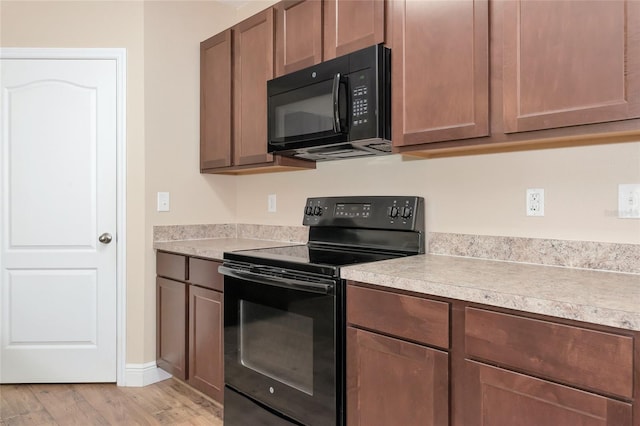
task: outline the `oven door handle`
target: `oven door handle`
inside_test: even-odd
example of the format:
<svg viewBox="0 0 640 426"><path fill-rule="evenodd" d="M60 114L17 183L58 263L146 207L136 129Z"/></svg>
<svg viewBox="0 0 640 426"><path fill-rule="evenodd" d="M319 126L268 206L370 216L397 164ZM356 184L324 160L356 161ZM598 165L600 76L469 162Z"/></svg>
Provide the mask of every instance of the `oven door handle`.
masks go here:
<svg viewBox="0 0 640 426"><path fill-rule="evenodd" d="M332 292L335 284L329 284L310 282L306 281L280 277L276 278L248 271L234 269L223 265L218 267L218 271L222 274L234 278L254 282L265 285L269 285L301 291L323 294L328 294Z"/></svg>

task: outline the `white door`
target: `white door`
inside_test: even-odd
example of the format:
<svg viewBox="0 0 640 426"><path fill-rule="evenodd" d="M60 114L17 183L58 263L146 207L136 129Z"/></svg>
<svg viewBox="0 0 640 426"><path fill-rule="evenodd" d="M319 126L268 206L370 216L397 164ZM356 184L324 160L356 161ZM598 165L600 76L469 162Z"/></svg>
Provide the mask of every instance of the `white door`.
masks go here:
<svg viewBox="0 0 640 426"><path fill-rule="evenodd" d="M0 160L1 202L0 213L0 310L0 383L87 382L116 382L116 125L116 61L105 59L1 59L0 63Z"/></svg>

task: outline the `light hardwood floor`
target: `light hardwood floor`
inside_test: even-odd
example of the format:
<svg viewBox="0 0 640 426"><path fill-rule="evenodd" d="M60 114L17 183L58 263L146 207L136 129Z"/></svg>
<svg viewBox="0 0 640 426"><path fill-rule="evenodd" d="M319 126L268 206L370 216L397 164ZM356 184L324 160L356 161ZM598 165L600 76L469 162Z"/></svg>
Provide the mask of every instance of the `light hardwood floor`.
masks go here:
<svg viewBox="0 0 640 426"><path fill-rule="evenodd" d="M114 384L44 384L0 385L0 425L63 425L197 425L222 426L222 411L221 406L176 379L170 379L142 388L118 387Z"/></svg>

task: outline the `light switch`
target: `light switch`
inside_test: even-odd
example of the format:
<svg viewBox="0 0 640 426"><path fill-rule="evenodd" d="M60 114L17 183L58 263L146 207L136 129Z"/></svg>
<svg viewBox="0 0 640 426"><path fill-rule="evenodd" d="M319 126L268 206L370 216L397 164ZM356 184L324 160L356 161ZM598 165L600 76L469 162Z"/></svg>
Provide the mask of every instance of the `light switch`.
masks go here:
<svg viewBox="0 0 640 426"><path fill-rule="evenodd" d="M158 192L157 195L157 211L160 212L168 212L170 209L170 196L169 192Z"/></svg>
<svg viewBox="0 0 640 426"><path fill-rule="evenodd" d="M276 199L276 194L269 194L268 197L268 204L267 209L268 207L268 212L276 212L277 210L276 203L277 197Z"/></svg>

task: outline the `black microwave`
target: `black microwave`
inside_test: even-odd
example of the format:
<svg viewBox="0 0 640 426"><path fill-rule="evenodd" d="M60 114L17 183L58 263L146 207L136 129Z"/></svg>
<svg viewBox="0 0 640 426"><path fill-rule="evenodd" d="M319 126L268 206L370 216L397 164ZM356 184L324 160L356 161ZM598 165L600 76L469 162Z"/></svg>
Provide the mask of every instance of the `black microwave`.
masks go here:
<svg viewBox="0 0 640 426"><path fill-rule="evenodd" d="M267 81L268 115L268 149L270 153L310 160L321 161L391 153L391 99L390 50L382 45L376 45Z"/></svg>

